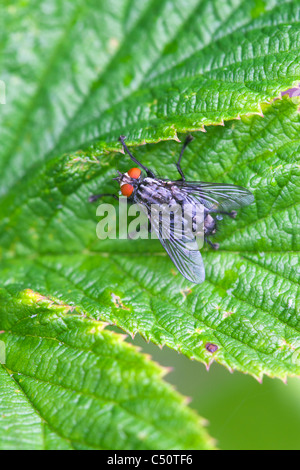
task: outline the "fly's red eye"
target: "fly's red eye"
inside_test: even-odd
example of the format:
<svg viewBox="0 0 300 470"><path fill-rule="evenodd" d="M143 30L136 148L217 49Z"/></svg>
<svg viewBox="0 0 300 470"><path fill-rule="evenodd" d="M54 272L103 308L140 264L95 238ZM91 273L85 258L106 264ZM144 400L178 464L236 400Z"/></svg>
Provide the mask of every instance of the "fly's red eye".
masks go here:
<svg viewBox="0 0 300 470"><path fill-rule="evenodd" d="M133 168L129 170L128 173L129 176L134 179L138 179L139 178L141 174L141 170L138 168Z"/></svg>
<svg viewBox="0 0 300 470"><path fill-rule="evenodd" d="M122 195L127 197L131 196L132 193L134 188L133 187L133 186L129 184L125 184L121 186L121 191Z"/></svg>

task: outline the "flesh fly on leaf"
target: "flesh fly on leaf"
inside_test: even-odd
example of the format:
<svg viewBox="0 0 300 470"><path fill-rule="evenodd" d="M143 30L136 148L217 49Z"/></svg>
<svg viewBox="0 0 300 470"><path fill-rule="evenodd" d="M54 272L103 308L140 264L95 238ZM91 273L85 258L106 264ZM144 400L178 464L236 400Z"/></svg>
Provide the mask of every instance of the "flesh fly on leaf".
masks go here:
<svg viewBox="0 0 300 470"><path fill-rule="evenodd" d="M193 139L192 135L188 135L181 150L176 166L181 178L175 181L160 178L155 176L154 172L145 166L132 155L125 143L125 137L121 135L119 139L125 151L137 166L124 173L119 172L119 176L115 179L119 182L122 195L127 197L129 202L139 204L146 213L152 229L155 232L165 250L179 271L185 278L194 283L199 284L205 280L205 270L197 239L201 231L200 227L201 223L203 238L213 249L218 249L219 245L211 242L210 237L216 233L217 225L216 219L221 219L223 215L235 218L239 208L251 204L254 200L253 194L245 188L235 185L190 181L186 181L181 165L181 160L185 149ZM171 208L176 207L182 210L171 210L171 217L163 217L159 208ZM111 196L118 200L117 195L105 193L91 196L88 201L92 202L104 196ZM196 218L197 210L199 206L203 208L202 217ZM153 207L156 207L156 211L153 217ZM192 224L186 224L188 217Z"/></svg>

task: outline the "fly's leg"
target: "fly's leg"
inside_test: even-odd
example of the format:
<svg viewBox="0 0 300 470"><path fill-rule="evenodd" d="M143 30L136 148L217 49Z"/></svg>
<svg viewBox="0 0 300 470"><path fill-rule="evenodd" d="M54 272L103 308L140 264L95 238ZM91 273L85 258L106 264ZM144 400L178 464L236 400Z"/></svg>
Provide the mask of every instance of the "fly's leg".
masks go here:
<svg viewBox="0 0 300 470"><path fill-rule="evenodd" d="M235 219L237 215L237 211L233 210L230 212L222 211L218 211L217 214L227 215L228 216L234 219Z"/></svg>
<svg viewBox="0 0 300 470"><path fill-rule="evenodd" d="M177 169L181 177L181 181L185 181L185 177L182 168L181 170L181 165L180 165L183 154L186 148L193 139L194 141L194 137L193 136L189 134L186 138L180 153L179 158L176 164ZM179 179L178 181L180 181Z"/></svg>
<svg viewBox="0 0 300 470"><path fill-rule="evenodd" d="M219 248L219 243L212 243L206 236L205 239L204 239L206 243L208 243L214 250L218 250Z"/></svg>
<svg viewBox="0 0 300 470"><path fill-rule="evenodd" d="M129 150L125 142L126 137L124 136L120 136L119 139L126 153L130 156L131 160L142 168L147 174L147 176L154 178L155 176L153 172L149 169L146 167L135 158Z"/></svg>
<svg viewBox="0 0 300 470"><path fill-rule="evenodd" d="M92 195L89 197L89 202L94 202L99 199L105 196L109 196L115 198L116 200L120 199L115 194L107 193L102 193L104 194Z"/></svg>
<svg viewBox="0 0 300 470"><path fill-rule="evenodd" d="M152 230L151 215L151 211L148 207L147 212L149 213L147 214L148 220L148 233L151 237Z"/></svg>

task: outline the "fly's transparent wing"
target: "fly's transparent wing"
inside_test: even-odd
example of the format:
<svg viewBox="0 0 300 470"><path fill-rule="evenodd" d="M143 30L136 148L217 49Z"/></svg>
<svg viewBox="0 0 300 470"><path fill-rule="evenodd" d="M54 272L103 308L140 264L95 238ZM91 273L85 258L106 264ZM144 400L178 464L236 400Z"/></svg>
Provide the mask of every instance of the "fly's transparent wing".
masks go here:
<svg viewBox="0 0 300 470"><path fill-rule="evenodd" d="M193 230L189 230L186 226L186 221L182 216L182 211L177 212L175 211L172 218L159 216L158 212L162 210L162 208L157 209L156 213L152 206L151 214L149 211L149 218L151 222L151 227L159 239L162 245L181 274L188 280L194 283L199 284L205 280L205 270L196 235ZM199 221L197 230L201 224L201 221Z"/></svg>
<svg viewBox="0 0 300 470"><path fill-rule="evenodd" d="M193 197L198 203L202 204L211 211L218 212L229 212L251 204L254 200L253 194L245 188L230 184L207 183L203 182L174 181L173 184L179 188L181 188L184 193Z"/></svg>
<svg viewBox="0 0 300 470"><path fill-rule="evenodd" d="M182 241L172 238L164 240L160 236L159 238L162 245L181 274L188 280L193 283L198 284L204 282L205 278L205 270L202 257L199 250L198 246L196 242L193 250L190 245L188 250L185 245Z"/></svg>

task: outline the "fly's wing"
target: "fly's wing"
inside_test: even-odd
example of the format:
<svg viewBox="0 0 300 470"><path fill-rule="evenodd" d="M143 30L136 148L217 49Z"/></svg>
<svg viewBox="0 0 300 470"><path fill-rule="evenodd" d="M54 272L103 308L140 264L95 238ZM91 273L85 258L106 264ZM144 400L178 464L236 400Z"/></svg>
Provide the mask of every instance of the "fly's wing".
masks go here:
<svg viewBox="0 0 300 470"><path fill-rule="evenodd" d="M205 270L202 257L200 253L196 241L194 249L189 248L187 249L182 241L173 238L167 239L159 238L162 245L181 274L188 280L196 284L201 284L205 279Z"/></svg>
<svg viewBox="0 0 300 470"><path fill-rule="evenodd" d="M200 182L174 181L173 184L182 190L186 194L193 197L197 202L204 205L209 210L215 212L229 212L251 204L254 200L253 194L248 190L242 187L236 185L228 184L208 183Z"/></svg>
<svg viewBox="0 0 300 470"><path fill-rule="evenodd" d="M170 219L164 218L160 221L159 216L151 216L149 211L149 218L151 222L151 227L158 237L162 245L181 274L188 280L194 283L199 284L205 280L205 270L203 262L196 239L196 237L192 232L190 233L185 232L185 236L178 232L178 228L182 223L181 219L176 221L176 216L181 217L181 215L174 214L174 219L170 223ZM169 237L164 237L167 232Z"/></svg>

